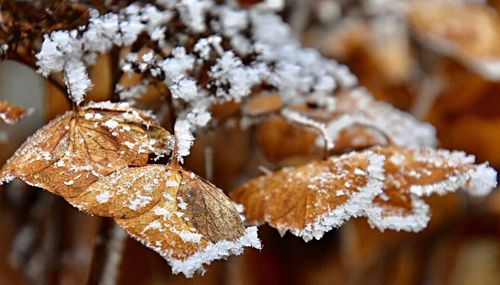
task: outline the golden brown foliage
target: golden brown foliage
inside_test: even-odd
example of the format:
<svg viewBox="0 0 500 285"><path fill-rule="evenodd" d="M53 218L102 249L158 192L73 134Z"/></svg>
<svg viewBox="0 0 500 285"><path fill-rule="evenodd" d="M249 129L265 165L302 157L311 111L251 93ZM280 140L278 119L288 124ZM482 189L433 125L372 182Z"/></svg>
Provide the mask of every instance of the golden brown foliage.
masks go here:
<svg viewBox="0 0 500 285"><path fill-rule="evenodd" d="M382 230L386 228L410 231L419 231L426 227L429 217L429 206L420 198L434 194L443 195L461 188L468 191L472 195L483 195L492 185L481 185L481 180L495 179L495 173L484 164L480 165L474 164L474 157L468 156L461 152L452 152L444 150L438 150L427 148L405 148L396 146L388 147L375 147L370 150L385 157L384 171L385 179L383 190L374 200L372 207L367 211L370 223ZM483 175L491 175L491 177L476 177L477 172L484 170Z"/></svg>
<svg viewBox="0 0 500 285"><path fill-rule="evenodd" d="M485 195L495 186L496 172L485 164L475 165L474 157L466 155L462 152L453 152L428 148L408 148L392 145L387 147L374 147L362 152L355 152L323 161L313 162L294 168L286 168L268 175L259 177L248 182L231 193L234 200L244 205L246 218L249 224L261 224L266 223L283 233L289 230L294 234L303 237L306 241L314 237L319 239L327 231L340 225L353 216L367 215L371 225L383 230L387 228L398 230L417 231L424 229L429 219L429 208L421 197L437 193L441 195L463 188L473 195Z"/></svg>
<svg viewBox="0 0 500 285"><path fill-rule="evenodd" d="M495 12L491 9L481 5L457 3L442 1L414 1L411 6L408 20L410 24L421 37L432 45L443 46L444 50L448 50L451 54L461 60L498 60L500 57L500 22Z"/></svg>
<svg viewBox="0 0 500 285"><path fill-rule="evenodd" d="M306 241L315 238L320 239L324 233L332 228L340 225L352 216L359 215L381 189L382 180L381 157L375 155L371 152L360 152L331 158L327 160L314 162L295 168L286 168L268 175L259 177L248 182L231 193L231 197L237 202L245 205L245 215L249 224L260 224L267 223L284 234L288 229L294 235L302 236Z"/></svg>
<svg viewBox="0 0 500 285"><path fill-rule="evenodd" d="M152 153L160 153L166 149L166 141L170 135L164 129L160 128L151 116L120 105L107 104L90 106L68 112L52 121L26 141L15 153L3 167L0 173L0 180L4 181L18 178L32 185L37 186L64 197L74 197L81 193L92 183L116 170L132 165L143 165L147 163L148 155Z"/></svg>
<svg viewBox="0 0 500 285"><path fill-rule="evenodd" d="M182 262L193 262L188 259L201 251L222 241L236 241L246 233L241 219L234 205L221 190L191 172L184 170L178 166L166 165L148 165L142 167L125 169L120 172L121 180L115 180L114 193L110 193L109 201L103 201L103 208L107 208L107 215L120 213L122 207L127 207L133 211L126 217L120 218L115 215L115 221L132 236L157 252L169 261L173 267L174 273L181 271L188 276L197 270L196 266L185 271L182 267ZM148 201L139 211L128 203L119 203L122 198L137 195L142 195L143 200ZM134 187L128 187L127 178L138 174L142 178L134 183ZM86 200L99 200L98 195L102 193L90 190ZM107 177L99 182L108 186L110 181L116 179ZM194 261L203 263L210 262L215 256L208 260ZM76 205L85 209L89 203ZM137 188L146 190L140 194L136 193ZM127 184L126 189L119 184ZM160 198L156 199L159 193Z"/></svg>

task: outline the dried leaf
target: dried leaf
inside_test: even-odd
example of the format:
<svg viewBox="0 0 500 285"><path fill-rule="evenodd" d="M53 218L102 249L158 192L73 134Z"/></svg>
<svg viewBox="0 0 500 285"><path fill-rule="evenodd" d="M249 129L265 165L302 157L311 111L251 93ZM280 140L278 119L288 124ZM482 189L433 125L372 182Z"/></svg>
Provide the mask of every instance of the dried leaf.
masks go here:
<svg viewBox="0 0 500 285"><path fill-rule="evenodd" d="M157 204L166 190L169 177L168 176L163 165L149 165L142 167L134 167L116 171L92 184L83 192L78 196L66 199L69 203L83 211L93 215L117 218L130 218L139 216Z"/></svg>
<svg viewBox="0 0 500 285"><path fill-rule="evenodd" d="M472 3L465 4L460 2L446 1L413 1L409 14L409 22L416 32L420 36L432 47L440 51L453 56L479 72L485 77L496 80L500 79L500 21L495 11L484 5L479 5Z"/></svg>
<svg viewBox="0 0 500 285"><path fill-rule="evenodd" d="M399 145L412 147L425 146L435 146L437 142L435 134L435 129L429 124L420 122L410 115L395 108L388 104L375 100L365 89L360 88L340 94L336 99L335 110L334 115L332 119L344 117L348 115L353 122L362 124L382 131L395 143ZM328 127L336 131L335 124L339 124L336 120L331 120Z"/></svg>
<svg viewBox="0 0 500 285"><path fill-rule="evenodd" d="M22 107L20 107L5 101L0 101L0 120L8 124L13 124L27 115L29 115L30 111Z"/></svg>
<svg viewBox="0 0 500 285"><path fill-rule="evenodd" d="M438 150L427 148L406 148L395 146L389 147L374 147L372 151L385 157L385 180L384 191L375 198L372 205L367 211L370 224L382 230L389 229L412 231L419 231L425 228L430 218L429 207L420 197L430 195L435 193L441 195L463 188L472 195L487 195L496 185L496 172L485 164L474 164L475 158L462 152L456 151Z"/></svg>
<svg viewBox="0 0 500 285"><path fill-rule="evenodd" d="M276 228L283 234L287 231L308 241L313 238L320 239L324 233L343 224L347 220L353 216L361 216L377 194L381 193L383 184L383 156L368 151L360 153L352 153L338 157L333 157L324 161L313 162L296 168L286 168L268 175L256 178L235 190L231 196L235 201L244 205L245 209L245 215L249 224L260 224L267 223L271 226Z"/></svg>
<svg viewBox="0 0 500 285"><path fill-rule="evenodd" d="M335 143L334 151L341 151L347 149L357 149L363 147L368 147L375 144L386 144L387 140L381 135L381 132L396 144L406 146L432 146L436 145L435 130L431 125L419 122L411 116L394 108L387 104L374 100L366 90L359 88L335 96L331 108L311 108L306 105L296 105L290 107L312 120L325 124L326 133L329 137L329 141ZM257 133L257 139L261 148L269 159L276 160L298 155L315 155L322 153L325 140L320 136L319 132L309 128L305 128L276 117L270 117L260 126Z"/></svg>
<svg viewBox="0 0 500 285"><path fill-rule="evenodd" d="M151 115L134 110L125 104L95 103L81 109L71 111L57 118L38 131L21 146L7 162L0 171L0 181L5 182L18 178L33 186L37 186L64 197L72 197L76 196L86 189L92 183L116 170L132 165L146 165L149 153L160 153L166 149L166 141L169 136L168 132L159 126Z"/></svg>
<svg viewBox="0 0 500 285"><path fill-rule="evenodd" d="M315 143L318 136L317 132L315 131L301 126L295 125L278 116L271 116L265 120L258 127L256 135L257 141L261 150L265 153L266 157L272 161L280 160L292 156L320 154L320 150Z"/></svg>
<svg viewBox="0 0 500 285"><path fill-rule="evenodd" d="M266 114L280 110L283 105L282 99L279 93L275 93L265 92L261 92L261 93L250 98L249 98L243 107L243 112L248 115L252 116L256 116Z"/></svg>
<svg viewBox="0 0 500 285"><path fill-rule="evenodd" d="M224 258L232 254L240 254L245 246L260 248L260 242L257 237L255 227L245 229L241 219L234 205L222 191L194 174L178 168L170 166L148 165L138 169L130 168L119 171L123 177L120 181L126 182L126 178L138 172L144 173L141 182L153 185L153 193L162 193L158 202L151 208L134 217L123 219L115 219L118 224L133 237L160 254L169 262L174 273L181 272L190 277L197 271L203 271L203 264L207 264L216 259ZM161 169L168 181L156 184L157 175ZM110 202L109 207L121 207L120 203ZM145 185L136 185L141 189L146 189ZM110 212L117 213L121 211L113 209ZM125 190L132 192L135 187Z"/></svg>

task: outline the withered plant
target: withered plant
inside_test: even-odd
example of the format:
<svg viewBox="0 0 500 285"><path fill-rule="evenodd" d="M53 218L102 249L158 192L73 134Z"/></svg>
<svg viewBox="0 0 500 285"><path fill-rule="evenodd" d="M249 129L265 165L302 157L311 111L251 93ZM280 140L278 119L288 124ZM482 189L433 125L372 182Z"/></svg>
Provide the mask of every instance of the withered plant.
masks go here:
<svg viewBox="0 0 500 285"><path fill-rule="evenodd" d="M4 184L16 179L61 197L78 209L88 214L111 219L128 234L165 258L174 272L190 277L214 260L241 254L244 247L262 248L256 226L267 224L283 235L288 232L307 241L318 239L353 218L365 216L369 225L382 231L387 230L418 232L428 225L431 210L424 198L434 194L443 195L461 189L474 196L485 196L496 186L497 172L486 163L477 164L474 157L463 152L438 149L434 127L373 98L369 91L358 85L356 78L345 65L322 56L316 50L302 47L278 13L282 3L277 1L225 1L181 0L135 1L4 1L0 5L0 57L29 66L45 77L52 90L62 92L69 109L45 125L21 145L0 171L0 182ZM13 123L29 112L6 102L0 102L0 118L6 123ZM92 89L107 84L111 86L106 99L92 102ZM109 80L91 76L91 72L103 67L97 60L106 58ZM472 47L455 51L459 57L467 57L476 50ZM238 153L236 144L247 144L247 154ZM216 186L217 181L225 181L222 186L229 196ZM415 21L424 15L415 12ZM433 30L423 24L420 29ZM92 268L101 271L108 267Z"/></svg>

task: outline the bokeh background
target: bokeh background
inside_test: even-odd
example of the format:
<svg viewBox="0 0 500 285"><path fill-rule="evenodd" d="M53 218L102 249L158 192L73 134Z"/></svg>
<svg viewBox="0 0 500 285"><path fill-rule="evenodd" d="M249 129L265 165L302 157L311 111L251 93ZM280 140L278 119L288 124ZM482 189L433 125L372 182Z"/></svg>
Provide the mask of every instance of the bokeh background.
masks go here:
<svg viewBox="0 0 500 285"><path fill-rule="evenodd" d="M461 193L427 199L432 209L432 219L427 229L420 233L380 232L369 227L364 219L356 219L329 233L322 240L305 243L300 239L286 234L283 238L274 230L263 225L259 231L265 247L261 250L246 250L244 255L213 263L205 275L190 279L171 275L169 266L162 258L133 240L117 235L109 221L85 215L70 206L60 198L17 181L3 187L0 196L0 284L97 284L100 275L99 256L110 249L121 252L121 264L118 269L116 284L462 284L500 284L500 190L482 199L473 199ZM374 96L433 124L436 128L441 147L462 150L475 154L480 162L487 161L499 171L500 163L500 1L405 1L375 0L369 1L289 0L281 14L304 45L316 48L326 57L332 57L347 65ZM29 134L68 108L62 95L32 70L13 61L0 62L0 98L34 110L33 114L14 126L0 125L0 161L4 162ZM212 182L228 192L242 182L242 173L249 171L256 156L254 137L248 130L232 129L208 133L198 138L186 166L201 175L205 174L206 150L210 149L214 164ZM92 77L98 80L90 96L95 100L104 100L109 97L110 82L107 56L102 56L92 71Z"/></svg>

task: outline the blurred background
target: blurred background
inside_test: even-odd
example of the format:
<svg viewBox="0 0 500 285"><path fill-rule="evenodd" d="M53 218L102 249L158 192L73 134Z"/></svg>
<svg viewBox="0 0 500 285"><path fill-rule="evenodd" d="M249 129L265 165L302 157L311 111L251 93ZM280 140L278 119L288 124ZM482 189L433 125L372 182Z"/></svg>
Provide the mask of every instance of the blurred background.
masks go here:
<svg viewBox="0 0 500 285"><path fill-rule="evenodd" d="M265 248L260 251L247 249L244 255L213 263L205 275L190 279L171 275L169 266L160 256L127 237L121 245L108 220L85 215L65 203L63 199L16 181L3 187L0 199L0 284L96 284L99 277L100 256L110 248L123 253L115 284L465 284L500 284L500 191L495 191L486 198L473 199L460 192L428 199L432 212L431 224L421 233L380 232L371 228L364 219L352 220L337 230L327 233L322 240L305 243L301 239L287 235L281 238L276 230L263 226L259 232ZM440 147L467 151L500 170L500 16L500 1L476 1L312 0L286 1L282 15L305 46L316 48L325 56L334 58L347 65L358 78L360 85L368 88L373 96L436 126ZM0 99L33 109L33 114L13 126L0 125L0 161L4 162L28 135L68 108L65 98L31 69L11 61L2 61L0 65ZM214 163L212 182L228 192L240 183L241 173L246 171L256 153L249 130L223 129L198 137L186 167L203 175L207 148L211 150ZM92 78L100 78L90 96L95 100L104 100L109 96L110 82L107 57L103 56L92 70ZM242 1L243 5L257 1Z"/></svg>

